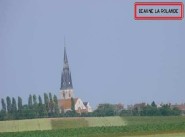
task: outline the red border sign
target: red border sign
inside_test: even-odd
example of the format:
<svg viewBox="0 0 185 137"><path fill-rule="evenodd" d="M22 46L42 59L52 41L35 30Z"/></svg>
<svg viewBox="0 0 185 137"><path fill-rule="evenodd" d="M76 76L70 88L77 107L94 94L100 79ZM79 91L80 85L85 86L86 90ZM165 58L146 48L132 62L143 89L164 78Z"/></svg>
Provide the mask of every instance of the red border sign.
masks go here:
<svg viewBox="0 0 185 137"><path fill-rule="evenodd" d="M182 20L184 15L184 6L182 2L135 2L134 7L134 16L135 20ZM138 6L179 6L180 8L180 12L181 12L179 16L138 16L137 14L137 10Z"/></svg>

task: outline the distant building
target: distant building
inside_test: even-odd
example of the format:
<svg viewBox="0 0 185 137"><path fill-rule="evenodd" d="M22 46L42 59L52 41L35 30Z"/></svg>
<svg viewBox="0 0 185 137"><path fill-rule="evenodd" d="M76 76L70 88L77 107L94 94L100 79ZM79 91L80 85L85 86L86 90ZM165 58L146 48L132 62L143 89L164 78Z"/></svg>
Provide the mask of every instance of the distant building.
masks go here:
<svg viewBox="0 0 185 137"><path fill-rule="evenodd" d="M139 110L143 110L146 105L146 103L136 103L138 104L131 105L127 105L127 110L132 110L136 109Z"/></svg>
<svg viewBox="0 0 185 137"><path fill-rule="evenodd" d="M71 111L72 105L72 98L74 102L74 107L76 112L78 113L87 112L92 112L92 109L88 102L84 102L79 98L75 98L73 86L72 81L71 73L70 71L67 56L66 49L64 46L64 61L62 74L61 79L61 84L60 93L60 98L58 102L59 103L60 111L63 112Z"/></svg>
<svg viewBox="0 0 185 137"><path fill-rule="evenodd" d="M133 110L134 108L134 106L132 105L127 105L127 110Z"/></svg>
<svg viewBox="0 0 185 137"><path fill-rule="evenodd" d="M137 104L134 104L134 109L142 110L146 105L146 103L141 103Z"/></svg>
<svg viewBox="0 0 185 137"><path fill-rule="evenodd" d="M124 105L120 103L114 105L117 111L118 110L119 111L124 110Z"/></svg>
<svg viewBox="0 0 185 137"><path fill-rule="evenodd" d="M76 112L79 113L88 112L92 112L92 109L88 102L84 102L79 98L74 98L74 107ZM71 110L72 103L71 99L61 99L60 101L59 99L60 108L62 112L72 111Z"/></svg>
<svg viewBox="0 0 185 137"><path fill-rule="evenodd" d="M184 116L185 114L185 104L175 104L177 105L172 105L173 109L175 107L179 109L182 113Z"/></svg>

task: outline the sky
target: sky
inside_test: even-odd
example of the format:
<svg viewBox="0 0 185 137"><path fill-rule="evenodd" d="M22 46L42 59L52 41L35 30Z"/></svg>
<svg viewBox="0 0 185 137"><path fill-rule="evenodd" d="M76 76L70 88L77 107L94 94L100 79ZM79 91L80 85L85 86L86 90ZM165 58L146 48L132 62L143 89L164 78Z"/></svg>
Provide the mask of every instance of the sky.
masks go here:
<svg viewBox="0 0 185 137"><path fill-rule="evenodd" d="M43 96L44 92L50 92L53 94L59 95L61 75L63 66L64 38L65 36L69 64L71 72L75 96L80 98L84 101L89 101L94 108L100 103L115 103L132 104L142 102L150 103L154 100L158 103L185 103L185 50L185 20L150 21L142 21L134 20L134 2L138 2L139 0L79 0L9 0L0 0L0 98L5 98L6 96L15 97L21 96L26 104L29 94L34 94Z"/></svg>

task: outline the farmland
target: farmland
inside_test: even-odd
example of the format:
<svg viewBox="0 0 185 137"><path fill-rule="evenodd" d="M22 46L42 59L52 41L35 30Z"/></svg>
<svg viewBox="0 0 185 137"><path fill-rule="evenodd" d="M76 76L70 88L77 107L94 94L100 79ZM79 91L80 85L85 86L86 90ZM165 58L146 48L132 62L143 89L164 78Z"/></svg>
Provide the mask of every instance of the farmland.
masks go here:
<svg viewBox="0 0 185 137"><path fill-rule="evenodd" d="M116 116L114 117L96 117L78 118L48 118L38 119L20 120L4 121L0 121L0 132L11 132L28 131L43 130L60 129L77 128L90 127L115 126L122 126L126 125L126 121L120 117Z"/></svg>
<svg viewBox="0 0 185 137"><path fill-rule="evenodd" d="M139 135L139 137L185 137L185 117L178 117L174 116L172 117L105 117L73 118L61 118L39 119L28 120L8 121L0 121L0 137L15 137L17 136L22 137L26 136L33 137L48 137L52 136L59 137L74 137L78 136L83 137L126 137L130 136L135 137ZM23 132L14 132L16 131L25 131Z"/></svg>
<svg viewBox="0 0 185 137"><path fill-rule="evenodd" d="M140 135L139 137L185 137L185 133L173 133L171 134L163 134L149 135ZM139 136L131 136L133 137L137 137ZM131 137L129 136L123 136L126 137Z"/></svg>
<svg viewBox="0 0 185 137"><path fill-rule="evenodd" d="M4 121L0 121L0 132L12 132L27 131L42 130L48 130L52 129L52 127L50 123L50 120L48 119L34 119L30 120L20 120Z"/></svg>

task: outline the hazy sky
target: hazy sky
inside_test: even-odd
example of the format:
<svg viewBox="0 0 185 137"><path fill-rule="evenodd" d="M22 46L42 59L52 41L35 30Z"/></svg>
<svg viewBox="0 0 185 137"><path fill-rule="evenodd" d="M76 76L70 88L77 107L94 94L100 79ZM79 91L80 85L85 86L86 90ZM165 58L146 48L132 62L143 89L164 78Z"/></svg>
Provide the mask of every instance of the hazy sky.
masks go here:
<svg viewBox="0 0 185 137"><path fill-rule="evenodd" d="M97 104L106 102L113 103L133 104L139 102L150 102L154 100L159 103L162 102L166 103L169 102L178 103L185 102L185 23L184 19L179 21L138 21L134 20L134 4L135 0L56 0L0 0L0 98L8 96L14 97L21 96L25 103L30 94L43 95L44 92L51 92L58 95L60 87L61 74L63 65L64 36L66 36L67 49L68 59L71 71L75 96L80 98L84 101L89 101L94 108Z"/></svg>

